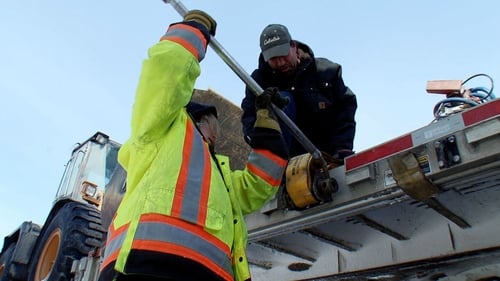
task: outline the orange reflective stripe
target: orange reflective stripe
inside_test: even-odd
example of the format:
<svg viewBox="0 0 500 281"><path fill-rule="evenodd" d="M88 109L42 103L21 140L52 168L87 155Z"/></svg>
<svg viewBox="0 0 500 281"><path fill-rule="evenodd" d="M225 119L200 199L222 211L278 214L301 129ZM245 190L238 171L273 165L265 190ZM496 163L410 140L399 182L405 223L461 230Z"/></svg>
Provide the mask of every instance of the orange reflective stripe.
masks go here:
<svg viewBox="0 0 500 281"><path fill-rule="evenodd" d="M204 172L201 184L200 197L200 202L199 206L207 206L208 204L209 193L210 189L211 173L212 171L211 166L211 162L210 153L208 149L204 149L204 154L203 152L204 159L203 164L204 162L203 169ZM203 210L198 212L198 221L203 223L206 221L207 213L207 209L203 207Z"/></svg>
<svg viewBox="0 0 500 281"><path fill-rule="evenodd" d="M126 224L119 227L120 228L115 229L113 223L111 223L108 229L108 236L109 236L108 240L111 239L111 240L115 239L118 235L120 235L128 229L129 225L129 223Z"/></svg>
<svg viewBox="0 0 500 281"><path fill-rule="evenodd" d="M263 156L272 161L277 165L284 167L287 165L287 160L284 159L274 154L270 151L265 149L255 149L252 151Z"/></svg>
<svg viewBox="0 0 500 281"><path fill-rule="evenodd" d="M127 231L130 224L126 224L116 229L114 229L113 223L111 223L108 230L108 238L107 238L103 261L101 268L102 269L104 268L112 262L116 260L120 249L125 237Z"/></svg>
<svg viewBox="0 0 500 281"><path fill-rule="evenodd" d="M212 171L210 153L207 146L203 140L202 136L195 130L194 125L191 120L187 120L186 129L182 154L182 161L178 180L176 185L172 209L172 215L194 223L200 225L204 225L207 215L207 205L210 189L211 175Z"/></svg>
<svg viewBox="0 0 500 281"><path fill-rule="evenodd" d="M170 30L173 27L173 28L177 28L181 30L184 30L193 34L196 35L199 40L206 46L207 44L206 38L205 37L201 31L197 28L193 27L189 25L183 24L178 24L180 25L175 25L168 29Z"/></svg>
<svg viewBox="0 0 500 281"><path fill-rule="evenodd" d="M187 40L181 37L178 37L170 36L167 38L162 38L161 41L166 40L172 41L177 43L181 45L198 59L200 59L200 54L199 50L195 47Z"/></svg>
<svg viewBox="0 0 500 281"><path fill-rule="evenodd" d="M108 266L108 265L117 260L119 251L119 249L116 250L109 254L106 254L101 265L101 271ZM106 250L107 252L107 249Z"/></svg>
<svg viewBox="0 0 500 281"><path fill-rule="evenodd" d="M190 125L190 123L187 119L186 130L182 154L181 165L179 175L177 181L173 203L172 209L171 211L172 215L180 217L182 206L182 198L185 188L189 174L188 165L189 159L190 161L192 142L193 142L194 126Z"/></svg>
<svg viewBox="0 0 500 281"><path fill-rule="evenodd" d="M283 171L286 167L287 161L273 154L269 150L256 149L251 152L249 156L249 160L247 164L247 167L250 172L258 176L268 183L273 186L279 186L281 182L282 178Z"/></svg>
<svg viewBox="0 0 500 281"><path fill-rule="evenodd" d="M216 237L204 231L202 227L168 216L157 214L146 214L141 217L136 233L135 239L132 245L132 249L152 251L181 256L188 258L203 264L215 272L226 280L233 280L233 274L230 248Z"/></svg>
<svg viewBox="0 0 500 281"><path fill-rule="evenodd" d="M219 248L226 252L228 256L231 256L230 250L227 245L216 237L206 232L201 228L199 226L188 223L181 220L164 215L158 214L145 214L141 216L140 222L165 223L182 228L193 233L196 233L211 243L215 244Z"/></svg>
<svg viewBox="0 0 500 281"><path fill-rule="evenodd" d="M205 54L205 50L207 45L207 41L202 32L196 28L182 23L170 26L165 34L160 39L160 41L169 40L177 43L183 46L187 50L191 53L200 61L204 58Z"/></svg>
<svg viewBox="0 0 500 281"><path fill-rule="evenodd" d="M173 254L187 258L195 261L209 268L225 280L233 280L232 273L229 273L225 270L223 270L216 264L211 260L196 251L183 246L171 243L160 242L154 241L150 241L134 240L132 247L138 249L154 251L158 252L158 249L169 249L168 253Z"/></svg>
<svg viewBox="0 0 500 281"><path fill-rule="evenodd" d="M251 164L248 164L247 166L249 171L261 178L265 181L270 185L275 186L279 186L281 182L281 178L274 178L265 172L267 171L262 170L255 166Z"/></svg>

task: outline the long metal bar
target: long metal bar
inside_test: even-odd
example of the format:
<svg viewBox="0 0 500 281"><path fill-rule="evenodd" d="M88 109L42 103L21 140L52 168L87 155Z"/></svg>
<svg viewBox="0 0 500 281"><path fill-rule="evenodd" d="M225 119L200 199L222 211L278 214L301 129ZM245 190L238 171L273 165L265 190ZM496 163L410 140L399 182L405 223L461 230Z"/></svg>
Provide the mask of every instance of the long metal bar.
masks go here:
<svg viewBox="0 0 500 281"><path fill-rule="evenodd" d="M222 46L212 35L209 44L212 48L219 56L257 96L263 92L262 88ZM288 116L279 108L273 104L271 104L272 109L278 118L280 118L300 144L303 146L306 151L312 155L312 158L321 163L323 167L328 166L321 153L316 147L304 134ZM163 0L166 4L171 4L176 11L183 17L189 10L178 0ZM327 171L327 168L322 170Z"/></svg>

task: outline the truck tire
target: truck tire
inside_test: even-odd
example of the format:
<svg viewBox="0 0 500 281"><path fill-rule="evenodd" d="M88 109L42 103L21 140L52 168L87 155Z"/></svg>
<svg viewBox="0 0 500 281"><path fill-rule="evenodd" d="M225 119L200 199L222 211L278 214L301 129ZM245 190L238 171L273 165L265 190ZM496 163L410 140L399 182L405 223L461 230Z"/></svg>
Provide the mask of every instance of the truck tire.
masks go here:
<svg viewBox="0 0 500 281"><path fill-rule="evenodd" d="M88 253L103 245L106 237L105 230L101 224L101 213L95 207L76 202L70 202L63 205L48 223L46 228L43 229L29 265L29 281L36 281L48 280L59 281L69 281L72 275L71 268L73 261L88 255Z"/></svg>
<svg viewBox="0 0 500 281"><path fill-rule="evenodd" d="M12 256L15 248L15 244L12 244L1 254L0 259L0 281L8 281L12 280L9 275L9 270Z"/></svg>

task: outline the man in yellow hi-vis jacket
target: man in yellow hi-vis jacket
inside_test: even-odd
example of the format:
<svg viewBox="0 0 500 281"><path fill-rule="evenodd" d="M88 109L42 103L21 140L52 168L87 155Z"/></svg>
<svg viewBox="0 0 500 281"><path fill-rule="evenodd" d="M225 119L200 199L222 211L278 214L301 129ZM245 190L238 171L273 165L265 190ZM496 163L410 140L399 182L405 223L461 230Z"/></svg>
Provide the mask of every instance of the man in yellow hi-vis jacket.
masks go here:
<svg viewBox="0 0 500 281"><path fill-rule="evenodd" d="M264 91L256 104L259 114L252 137L252 149L245 170L231 171L228 157L215 154L211 148L217 134L217 113L215 108L190 102L195 82L200 73L199 62L203 59L211 35L215 35L216 22L203 11L194 10L187 13L182 22L171 24L160 41L149 49L148 58L144 61L132 113L131 134L119 152L119 162L127 170L127 191L110 226L99 280L250 280L250 274L246 254L247 232L243 216L258 209L275 194L281 181L288 157L279 126L268 107L277 97L273 89Z"/></svg>

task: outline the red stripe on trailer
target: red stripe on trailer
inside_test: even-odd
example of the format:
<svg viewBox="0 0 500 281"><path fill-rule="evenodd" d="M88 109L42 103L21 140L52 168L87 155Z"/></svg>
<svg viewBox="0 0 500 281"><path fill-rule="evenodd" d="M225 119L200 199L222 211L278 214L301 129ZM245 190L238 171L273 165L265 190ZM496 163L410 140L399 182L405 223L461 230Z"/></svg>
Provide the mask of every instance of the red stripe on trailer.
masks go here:
<svg viewBox="0 0 500 281"><path fill-rule="evenodd" d="M411 134L407 134L372 148L353 155L345 159L345 165L346 171L349 171L364 165L371 163L375 161L410 148L413 147L413 139ZM465 127L467 127L478 123L490 118L500 116L500 99L495 99L495 100L479 105L461 113Z"/></svg>
<svg viewBox="0 0 500 281"><path fill-rule="evenodd" d="M462 113L463 120L466 127L477 123L484 120L488 119L488 118L500 115L500 98L495 100L491 101L476 107L474 107L469 110Z"/></svg>
<svg viewBox="0 0 500 281"><path fill-rule="evenodd" d="M413 143L411 134L407 134L377 146L365 151L363 151L345 159L346 172L361 166L375 161L393 154L407 149L412 147Z"/></svg>

